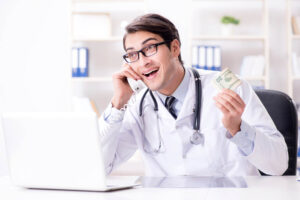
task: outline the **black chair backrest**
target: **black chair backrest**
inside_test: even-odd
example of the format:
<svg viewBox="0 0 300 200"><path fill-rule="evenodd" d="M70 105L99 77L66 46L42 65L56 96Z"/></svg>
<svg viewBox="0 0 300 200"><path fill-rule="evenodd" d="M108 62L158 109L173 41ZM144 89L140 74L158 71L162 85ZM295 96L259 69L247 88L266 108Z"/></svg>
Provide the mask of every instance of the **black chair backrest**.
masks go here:
<svg viewBox="0 0 300 200"><path fill-rule="evenodd" d="M298 125L297 111L294 103L290 97L285 93L273 90L267 90L264 89L260 90L255 90L256 93L268 112L275 124L277 128L282 134L284 138L288 148L289 159L288 168L283 175L296 175L297 165L297 159Z"/></svg>

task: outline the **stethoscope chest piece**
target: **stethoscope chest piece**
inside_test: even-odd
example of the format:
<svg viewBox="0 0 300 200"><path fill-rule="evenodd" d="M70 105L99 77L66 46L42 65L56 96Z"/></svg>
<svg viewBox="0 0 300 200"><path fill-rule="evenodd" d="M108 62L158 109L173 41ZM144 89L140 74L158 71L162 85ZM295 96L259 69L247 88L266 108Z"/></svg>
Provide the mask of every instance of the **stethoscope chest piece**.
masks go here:
<svg viewBox="0 0 300 200"><path fill-rule="evenodd" d="M201 144L204 145L204 135L201 133L197 131L196 131L191 135L190 140L191 144L197 145Z"/></svg>

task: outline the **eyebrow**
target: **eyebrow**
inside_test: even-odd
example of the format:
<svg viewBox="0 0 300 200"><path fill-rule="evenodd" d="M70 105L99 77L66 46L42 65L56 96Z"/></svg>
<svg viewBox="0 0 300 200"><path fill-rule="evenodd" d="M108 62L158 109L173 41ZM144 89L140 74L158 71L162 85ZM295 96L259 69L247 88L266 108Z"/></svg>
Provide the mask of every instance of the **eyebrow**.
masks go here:
<svg viewBox="0 0 300 200"><path fill-rule="evenodd" d="M143 45L146 43L151 40L156 40L157 42L157 39L155 38L149 38L145 40L142 42L142 46ZM126 48L125 51L131 50L135 48L132 47L128 47L130 48Z"/></svg>

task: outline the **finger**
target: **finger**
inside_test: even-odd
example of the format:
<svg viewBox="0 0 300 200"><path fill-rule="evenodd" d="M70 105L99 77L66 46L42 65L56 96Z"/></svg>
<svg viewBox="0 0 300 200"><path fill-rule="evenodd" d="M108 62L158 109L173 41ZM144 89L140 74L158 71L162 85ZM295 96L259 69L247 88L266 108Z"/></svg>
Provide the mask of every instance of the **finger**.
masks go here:
<svg viewBox="0 0 300 200"><path fill-rule="evenodd" d="M129 71L123 71L123 75L128 78L130 78L134 80L139 80L139 78Z"/></svg>
<svg viewBox="0 0 300 200"><path fill-rule="evenodd" d="M235 92L229 89L225 89L224 91L223 89L223 93L225 93L229 95L234 98L237 102L243 106L245 106L245 104L242 98Z"/></svg>
<svg viewBox="0 0 300 200"><path fill-rule="evenodd" d="M244 108L244 106L233 97L227 93L221 93L220 96L227 101L231 103L231 104L236 110L240 110Z"/></svg>
<svg viewBox="0 0 300 200"><path fill-rule="evenodd" d="M215 102L216 106L220 109L223 114L225 115L229 113L230 113L230 111L215 99L216 101Z"/></svg>
<svg viewBox="0 0 300 200"><path fill-rule="evenodd" d="M124 71L124 74L128 74L126 75L130 74L130 78L134 79L135 80L141 80L141 77L135 72L131 66L127 65L123 71Z"/></svg>
<svg viewBox="0 0 300 200"><path fill-rule="evenodd" d="M226 99L221 96L223 95L218 95L216 98L217 102L227 109L229 112L236 112L236 111L235 107L231 104L232 103L226 100Z"/></svg>

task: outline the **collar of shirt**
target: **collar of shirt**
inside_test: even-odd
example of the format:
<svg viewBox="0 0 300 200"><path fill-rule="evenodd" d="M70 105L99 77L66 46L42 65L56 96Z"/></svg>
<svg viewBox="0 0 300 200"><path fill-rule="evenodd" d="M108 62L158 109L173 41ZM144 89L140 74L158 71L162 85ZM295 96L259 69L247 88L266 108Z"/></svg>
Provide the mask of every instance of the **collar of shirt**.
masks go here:
<svg viewBox="0 0 300 200"><path fill-rule="evenodd" d="M190 74L187 69L184 68L184 77L182 81L178 87L172 95L172 96L176 98L177 101L175 101L174 106L175 111L178 116L179 110L180 110L182 106L186 95L188 90L190 78ZM166 98L169 97L158 92L156 92L159 97L159 98L162 102L164 105Z"/></svg>

